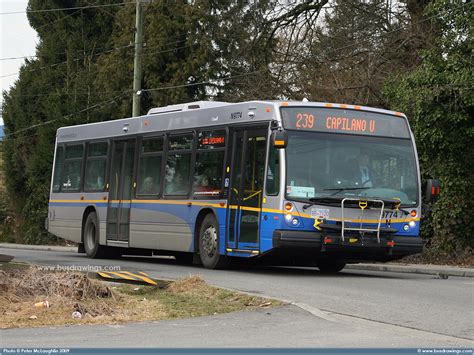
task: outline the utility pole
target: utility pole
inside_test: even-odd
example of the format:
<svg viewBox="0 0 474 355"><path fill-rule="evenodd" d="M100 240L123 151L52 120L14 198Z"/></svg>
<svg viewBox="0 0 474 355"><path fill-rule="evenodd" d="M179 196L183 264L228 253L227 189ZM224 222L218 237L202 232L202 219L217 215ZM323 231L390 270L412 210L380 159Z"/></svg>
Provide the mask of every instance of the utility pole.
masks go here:
<svg viewBox="0 0 474 355"><path fill-rule="evenodd" d="M134 67L133 90L133 96L132 117L140 116L140 96L141 92L142 70L142 59L143 37L143 26L144 16L142 2L148 2L148 0L137 0L136 9L136 19L135 38L135 42Z"/></svg>

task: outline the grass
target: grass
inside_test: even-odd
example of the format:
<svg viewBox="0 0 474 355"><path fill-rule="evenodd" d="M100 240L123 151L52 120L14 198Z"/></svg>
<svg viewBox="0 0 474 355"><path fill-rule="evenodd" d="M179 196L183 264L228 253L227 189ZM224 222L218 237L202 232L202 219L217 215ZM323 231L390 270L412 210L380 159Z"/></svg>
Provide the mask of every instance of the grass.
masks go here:
<svg viewBox="0 0 474 355"><path fill-rule="evenodd" d="M55 326L78 324L95 324L106 323L110 324L137 321L163 320L204 316L246 310L252 310L281 305L280 302L213 287L205 283L201 277L193 276L172 282L159 282L159 287L121 284L107 284L101 281L88 279L86 274L61 272L44 272L32 267L28 268L22 267L18 268L9 266L9 268L0 267L0 328ZM48 300L50 308L36 308L35 303ZM74 319L71 314L76 311L81 312L82 318Z"/></svg>

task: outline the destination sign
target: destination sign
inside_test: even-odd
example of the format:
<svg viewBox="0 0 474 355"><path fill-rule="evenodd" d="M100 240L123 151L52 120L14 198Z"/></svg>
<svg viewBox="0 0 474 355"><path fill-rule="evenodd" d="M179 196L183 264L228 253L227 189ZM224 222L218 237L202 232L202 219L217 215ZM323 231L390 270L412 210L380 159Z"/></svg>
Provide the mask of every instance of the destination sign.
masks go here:
<svg viewBox="0 0 474 355"><path fill-rule="evenodd" d="M199 133L198 138L199 146L198 144L198 149L212 149L216 148L225 147L226 139L226 131L222 130L216 131L204 131Z"/></svg>
<svg viewBox="0 0 474 355"><path fill-rule="evenodd" d="M284 126L287 129L353 134L379 136L410 138L408 127L406 120L402 117L370 112L359 110L342 109L336 108L302 107L285 107L281 109Z"/></svg>

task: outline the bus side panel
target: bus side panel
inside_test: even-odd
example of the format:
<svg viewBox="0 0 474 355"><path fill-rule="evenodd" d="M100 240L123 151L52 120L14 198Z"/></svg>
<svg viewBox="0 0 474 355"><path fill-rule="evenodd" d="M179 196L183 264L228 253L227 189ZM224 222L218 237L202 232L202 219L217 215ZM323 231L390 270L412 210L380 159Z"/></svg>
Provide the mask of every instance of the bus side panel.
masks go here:
<svg viewBox="0 0 474 355"><path fill-rule="evenodd" d="M106 225L107 207L106 196L102 193L87 194L87 195L76 193L56 193L51 196L49 207L48 220L49 226L48 231L56 236L79 243L82 242L82 221L86 208L93 207L97 214L100 231L100 235L99 244L106 245Z"/></svg>
<svg viewBox="0 0 474 355"><path fill-rule="evenodd" d="M150 201L136 202L132 203L130 230L130 247L157 249L177 251L189 251L193 243L193 235L191 226L188 222L191 208L183 204L175 204L171 201L162 200L158 203L154 203Z"/></svg>
<svg viewBox="0 0 474 355"><path fill-rule="evenodd" d="M217 204L213 201L206 207L206 201L192 201L198 205L189 206L181 201L177 203L174 201L160 200L159 202L147 201L134 202L131 213L130 236L130 247L189 252L194 252L196 247L194 244L194 232L197 217L202 209L209 208L213 211L218 220L220 228L220 252L225 254L226 216L226 211L225 207L216 208Z"/></svg>
<svg viewBox="0 0 474 355"><path fill-rule="evenodd" d="M81 241L82 217L85 208L83 204L79 203L80 199L79 194L73 193L66 194L52 194L49 206L49 212L48 216L49 220L49 226L48 231L53 234L61 238L78 243L82 242Z"/></svg>

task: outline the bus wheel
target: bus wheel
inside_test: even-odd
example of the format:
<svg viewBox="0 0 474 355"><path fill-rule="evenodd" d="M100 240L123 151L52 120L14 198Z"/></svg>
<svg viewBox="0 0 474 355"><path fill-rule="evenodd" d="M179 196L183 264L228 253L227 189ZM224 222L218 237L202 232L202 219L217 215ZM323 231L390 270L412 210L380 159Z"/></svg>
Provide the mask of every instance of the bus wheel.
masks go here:
<svg viewBox="0 0 474 355"><path fill-rule="evenodd" d="M317 263L317 266L322 273L336 273L340 271L345 267L346 263L342 261L336 260L326 260L322 261L322 260Z"/></svg>
<svg viewBox="0 0 474 355"><path fill-rule="evenodd" d="M226 267L228 264L228 260L226 257L219 254L219 226L216 217L210 213L204 219L200 227L199 240L199 252L202 264L205 268L214 269L218 269Z"/></svg>
<svg viewBox="0 0 474 355"><path fill-rule="evenodd" d="M85 223L83 232L84 246L85 251L88 257L93 258L101 258L105 256L105 247L99 245L98 224L97 220L97 216L95 212L91 212L88 216Z"/></svg>

